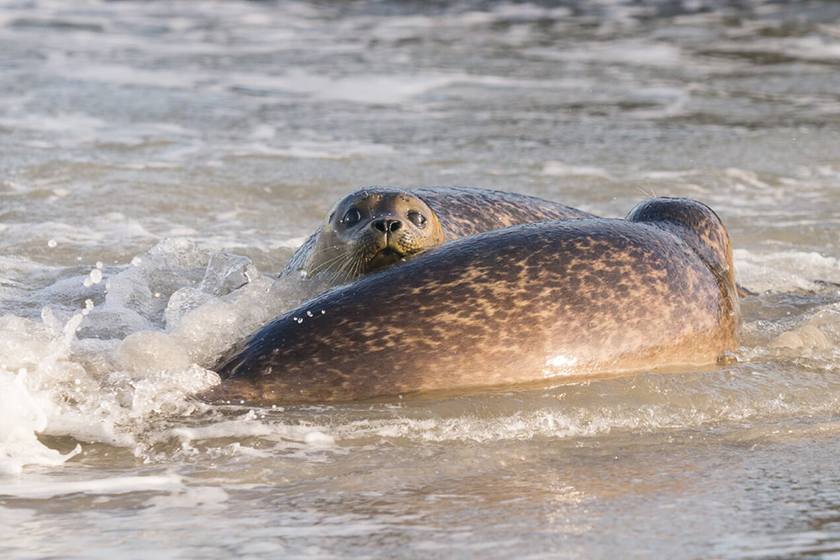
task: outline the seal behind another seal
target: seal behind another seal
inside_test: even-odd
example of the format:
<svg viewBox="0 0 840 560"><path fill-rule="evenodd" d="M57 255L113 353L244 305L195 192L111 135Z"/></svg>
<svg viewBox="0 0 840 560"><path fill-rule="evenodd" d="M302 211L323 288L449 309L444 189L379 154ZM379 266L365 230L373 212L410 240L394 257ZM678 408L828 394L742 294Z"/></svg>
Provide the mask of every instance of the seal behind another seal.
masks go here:
<svg viewBox="0 0 840 560"><path fill-rule="evenodd" d="M519 194L471 188L441 187L426 187L408 190L390 187L372 187L355 191L345 196L335 205L318 231L298 249L284 269L281 276L300 270L308 277L322 273L332 274L331 285L344 283L362 275L377 271L406 260L451 240L518 224L550 220L593 217L586 213L561 204Z"/></svg>
<svg viewBox="0 0 840 560"><path fill-rule="evenodd" d="M650 369L669 365L714 363L725 351L737 348L741 309L732 279L732 253L727 233L719 219L707 206L686 199L653 199L639 204L625 220L593 219L546 222L517 226L456 240L410 261L323 294L261 328L217 370L227 379L211 391L210 398L265 404L296 402L343 401L435 391L506 385L569 376Z"/></svg>

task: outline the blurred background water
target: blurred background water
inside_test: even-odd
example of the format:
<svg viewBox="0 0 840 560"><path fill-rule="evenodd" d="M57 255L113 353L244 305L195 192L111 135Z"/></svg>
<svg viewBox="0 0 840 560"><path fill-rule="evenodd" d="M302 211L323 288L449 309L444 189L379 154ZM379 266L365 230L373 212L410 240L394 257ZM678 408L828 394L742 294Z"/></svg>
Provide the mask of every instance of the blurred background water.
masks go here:
<svg viewBox="0 0 840 560"><path fill-rule="evenodd" d="M5 558L217 558L442 557L605 558L626 557L749 558L837 557L840 542L840 3L827 1L618 0L543 2L103 2L22 0L0 2L0 507L0 553ZM737 364L710 370L592 381L548 389L390 403L260 409L207 407L189 396L216 381L206 367L233 342L306 296L295 286L270 280L340 196L364 185L461 185L514 191L544 197L604 216L620 217L647 195L690 196L713 206L730 229L740 283L759 294L743 300L745 325Z"/></svg>

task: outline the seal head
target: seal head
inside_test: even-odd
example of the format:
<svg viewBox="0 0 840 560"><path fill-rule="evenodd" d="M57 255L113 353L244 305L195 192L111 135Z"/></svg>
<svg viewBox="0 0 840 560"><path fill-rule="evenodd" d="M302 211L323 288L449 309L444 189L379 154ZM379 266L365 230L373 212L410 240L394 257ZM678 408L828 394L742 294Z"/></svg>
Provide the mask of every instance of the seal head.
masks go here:
<svg viewBox="0 0 840 560"><path fill-rule="evenodd" d="M336 282L343 282L370 272L383 269L443 243L444 235L441 225L436 215L425 202L401 189L371 188L356 191L342 198L333 208L315 238L311 248L307 253L302 268L308 275L326 272L334 274Z"/></svg>

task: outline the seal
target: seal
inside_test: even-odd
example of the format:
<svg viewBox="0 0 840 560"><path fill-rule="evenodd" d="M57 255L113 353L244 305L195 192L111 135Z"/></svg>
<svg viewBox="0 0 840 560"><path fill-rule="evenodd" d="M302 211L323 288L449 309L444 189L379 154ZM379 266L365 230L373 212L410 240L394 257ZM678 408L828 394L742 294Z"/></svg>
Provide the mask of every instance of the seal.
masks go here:
<svg viewBox="0 0 840 560"><path fill-rule="evenodd" d="M723 224L711 208L692 200L657 198L641 202L624 220L595 218L521 225L458 239L401 264L328 291L263 327L229 356L217 370L225 380L206 395L213 400L268 404L365 400L440 391L468 391L533 382L549 383L559 377L611 374L675 366L712 364L739 344L740 306L735 287L730 240Z"/></svg>
<svg viewBox="0 0 840 560"><path fill-rule="evenodd" d="M298 272L309 278L315 275L329 276L328 285L340 284L404 261L451 240L518 224L551 220L588 218L592 215L558 203L518 194L472 188L440 187L427 187L408 190L390 187L371 187L354 191L337 202L320 228L294 254L280 276Z"/></svg>

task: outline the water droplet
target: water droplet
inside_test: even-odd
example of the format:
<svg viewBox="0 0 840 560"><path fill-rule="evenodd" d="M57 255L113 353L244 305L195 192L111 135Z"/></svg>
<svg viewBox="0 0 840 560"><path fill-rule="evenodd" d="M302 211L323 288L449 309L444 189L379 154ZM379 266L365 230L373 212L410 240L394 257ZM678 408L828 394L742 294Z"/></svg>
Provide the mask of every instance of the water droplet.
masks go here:
<svg viewBox="0 0 840 560"><path fill-rule="evenodd" d="M49 248L55 248L57 245L57 241L54 239L50 239L47 244Z"/></svg>

